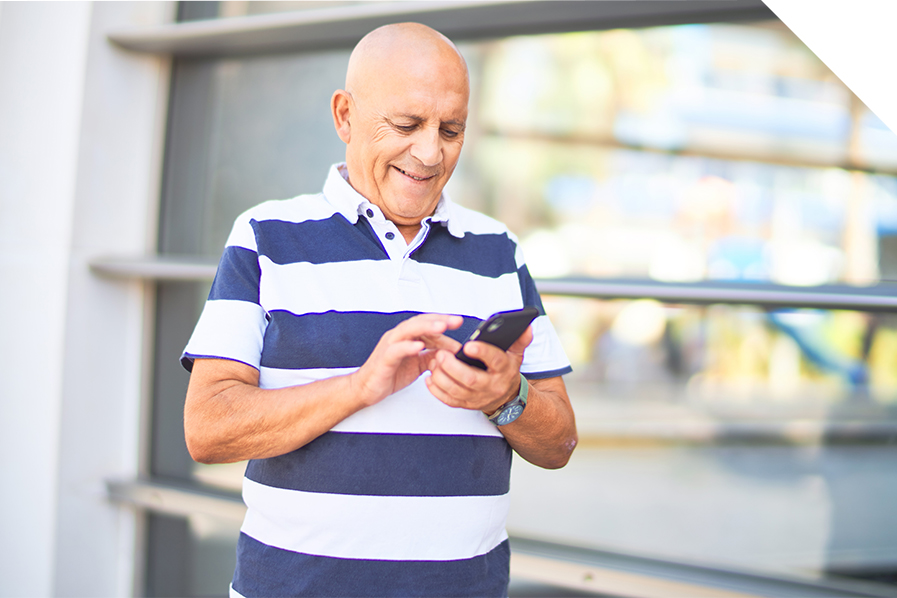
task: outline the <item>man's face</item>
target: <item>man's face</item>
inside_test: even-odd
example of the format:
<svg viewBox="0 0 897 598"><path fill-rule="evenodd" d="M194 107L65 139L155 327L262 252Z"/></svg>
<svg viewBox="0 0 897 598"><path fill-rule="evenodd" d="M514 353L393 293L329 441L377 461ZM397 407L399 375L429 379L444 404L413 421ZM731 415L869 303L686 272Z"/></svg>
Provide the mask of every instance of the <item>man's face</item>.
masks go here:
<svg viewBox="0 0 897 598"><path fill-rule="evenodd" d="M349 94L350 114L350 134L346 144L349 181L356 190L381 209L387 217L399 226L417 225L435 209L442 191L457 163L463 143L469 93L466 72L457 67L440 69L438 64L422 60L402 65L380 75L379 79Z"/></svg>

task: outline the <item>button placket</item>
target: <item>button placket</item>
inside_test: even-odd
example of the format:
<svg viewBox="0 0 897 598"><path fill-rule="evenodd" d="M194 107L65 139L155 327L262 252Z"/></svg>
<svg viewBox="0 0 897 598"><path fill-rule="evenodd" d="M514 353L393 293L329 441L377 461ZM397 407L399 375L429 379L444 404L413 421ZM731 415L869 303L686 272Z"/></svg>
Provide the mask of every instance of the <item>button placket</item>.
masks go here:
<svg viewBox="0 0 897 598"><path fill-rule="evenodd" d="M430 219L428 218L421 222L421 228L414 240L408 245L403 257L406 259L416 250L421 246L426 239L430 229Z"/></svg>
<svg viewBox="0 0 897 598"><path fill-rule="evenodd" d="M384 218L369 203L367 208L363 203L359 208L359 216L366 216L370 225L375 235L381 240L390 260L394 260L398 258L400 254L398 254L393 243L387 241L394 241L396 237L396 233L389 228L394 228L394 224Z"/></svg>

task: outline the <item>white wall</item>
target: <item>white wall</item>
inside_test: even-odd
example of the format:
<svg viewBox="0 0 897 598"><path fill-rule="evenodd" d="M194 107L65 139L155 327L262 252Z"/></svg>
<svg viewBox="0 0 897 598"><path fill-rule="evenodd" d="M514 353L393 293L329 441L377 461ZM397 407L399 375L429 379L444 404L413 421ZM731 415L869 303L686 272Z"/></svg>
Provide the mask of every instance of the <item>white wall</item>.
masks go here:
<svg viewBox="0 0 897 598"><path fill-rule="evenodd" d="M145 294L142 284L105 280L90 273L87 260L99 254L142 254L154 248L158 191L168 76L168 60L126 53L105 41L106 32L114 28L155 24L170 20L174 9L171 3L3 3L0 7L0 281L0 375L3 382L0 392L0 539L0 596L95 596L130 595L133 591L136 525L133 514L106 501L103 480L118 476L134 477L139 471L140 413L143 397Z"/></svg>

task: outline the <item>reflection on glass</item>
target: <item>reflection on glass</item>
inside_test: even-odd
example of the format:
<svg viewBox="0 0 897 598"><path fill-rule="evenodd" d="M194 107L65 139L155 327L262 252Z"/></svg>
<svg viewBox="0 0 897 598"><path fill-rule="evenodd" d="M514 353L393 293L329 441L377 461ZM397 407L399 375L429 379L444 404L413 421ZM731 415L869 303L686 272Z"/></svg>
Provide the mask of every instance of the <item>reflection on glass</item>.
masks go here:
<svg viewBox="0 0 897 598"><path fill-rule="evenodd" d="M882 244L893 234L897 204L897 187L893 176L873 175L858 169L874 168L897 173L897 141L827 68L784 27L761 23L755 26L701 25L515 38L463 47L476 75L474 119L478 127L467 144L459 178L452 187L461 201L494 213L520 234L535 276L549 277L573 274L649 277L670 282L714 279L771 281L794 285L834 283L869 284L884 278Z"/></svg>
<svg viewBox="0 0 897 598"><path fill-rule="evenodd" d="M448 191L456 201L504 220L519 237L534 277L579 276L649 278L662 281L736 280L806 286L830 283L865 285L897 280L897 139L780 23L749 25L701 25L520 37L460 45L472 72L471 110L465 149ZM552 473L516 461L510 532L707 565L816 577L835 573L893 582L897 563L897 316L854 312L803 310L769 312L747 306L673 306L650 300L614 301L545 297L545 302L576 371L567 379L582 439L568 468ZM347 51L218 61L213 64L210 137L202 199L202 252L218 254L235 215L259 201L319 190L327 165L343 156L327 114L330 92L341 85ZM221 488L239 489L244 464L192 466L193 479ZM276 3L223 3L222 17L283 8Z"/></svg>
<svg viewBox="0 0 897 598"><path fill-rule="evenodd" d="M576 276L647 278L671 282L726 280L808 286L831 283L862 285L897 280L897 140L824 65L779 23L708 25L523 37L462 46L473 73L472 127L451 192L454 199L496 215L518 233L534 277ZM603 301L549 297L544 301L576 370L568 379L582 439L570 465L557 473L538 470L517 460L510 532L686 562L809 577L842 574L889 583L897 570L897 521L890 506L897 498L894 439L897 435L897 324L895 316L818 310L766 311L748 306L667 306L653 300Z"/></svg>

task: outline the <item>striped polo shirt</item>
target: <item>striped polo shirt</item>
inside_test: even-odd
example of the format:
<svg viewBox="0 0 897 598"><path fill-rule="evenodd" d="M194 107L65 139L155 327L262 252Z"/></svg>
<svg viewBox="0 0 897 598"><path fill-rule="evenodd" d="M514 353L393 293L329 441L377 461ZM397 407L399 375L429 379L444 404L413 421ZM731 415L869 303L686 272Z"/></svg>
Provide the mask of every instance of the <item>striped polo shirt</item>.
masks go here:
<svg viewBox="0 0 897 598"><path fill-rule="evenodd" d="M509 553L505 523L508 511L511 450L501 433L481 412L447 407L427 390L423 376L408 387L351 416L305 446L283 456L249 461L242 493L248 508L238 544L238 563L230 592L239 596L503 596L507 593ZM521 372L530 379L560 376L571 369L524 263L516 238L499 222L453 203L445 194L410 246L392 222L347 183L344 163L331 168L322 193L263 203L240 215L232 229L208 300L181 360L188 370L199 356L240 361L260 370L260 388L278 388L303 384L354 371L365 362L383 333L420 312L463 315L462 328L446 333L460 341L491 313L534 305L542 314L533 322L534 340L525 353Z"/></svg>

